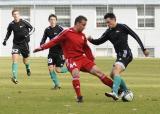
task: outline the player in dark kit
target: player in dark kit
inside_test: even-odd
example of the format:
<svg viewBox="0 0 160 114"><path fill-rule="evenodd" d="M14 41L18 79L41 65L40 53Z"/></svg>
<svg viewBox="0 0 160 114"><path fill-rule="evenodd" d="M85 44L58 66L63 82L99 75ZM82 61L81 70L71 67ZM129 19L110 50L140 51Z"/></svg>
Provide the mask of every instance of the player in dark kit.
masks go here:
<svg viewBox="0 0 160 114"><path fill-rule="evenodd" d="M125 92L129 91L128 90L127 86L126 86L125 82L120 76L121 73L126 69L127 65L131 62L133 57L132 56L131 49L129 48L128 41L128 34L130 35L137 41L141 48L145 56L147 56L149 55L149 51L146 49L144 47L140 39L136 33L127 26L128 25L116 23L116 18L114 14L112 13L107 13L104 17L105 20L108 27L109 27L103 34L99 39L93 39L92 37L88 37L88 39L92 44L99 45L107 41L109 41L113 44L115 51L117 55L117 58L115 63L111 72L111 76L113 80L113 85L112 92L110 93L105 93L106 96L111 97L115 100L117 100L119 99L118 95L118 91L119 87Z"/></svg>
<svg viewBox="0 0 160 114"><path fill-rule="evenodd" d="M87 21L86 17L82 16L78 16L75 20L74 27L67 29L62 32L56 37L49 42L40 46L40 47L34 50L34 52L36 52L41 51L45 49L50 48L55 45L60 43L64 53L64 55L66 59L66 63L67 67L71 74L73 78L72 83L76 93L77 97L77 102L82 102L83 100L83 98L80 91L80 82L79 80L80 76L79 72L81 71L90 73L96 76L106 85L110 87L112 87L113 81L110 79L103 73L97 67L94 62L94 58L90 49L87 43L87 40L85 36L82 32L85 28Z"/></svg>
<svg viewBox="0 0 160 114"><path fill-rule="evenodd" d="M12 15L14 19L9 25L7 29L7 33L3 43L4 46L6 46L6 43L10 36L13 30L14 37L13 39L12 56L12 78L11 78L14 83L16 84L19 82L17 81L18 75L18 65L17 61L18 62L19 55L20 53L23 57L23 63L25 64L26 68L27 75L29 76L31 75L30 66L28 60L29 55L30 51L29 50L29 46L28 44L30 40L30 35L34 32L34 28L26 21L21 19L20 17L19 10L15 9L12 11Z"/></svg>
<svg viewBox="0 0 160 114"><path fill-rule="evenodd" d="M48 60L48 67L51 78L54 84L54 89L60 89L60 84L56 74L55 71L58 73L66 73L68 71L66 67L63 67L65 59L64 61L64 59L62 49L60 45L61 44L58 44L54 46L49 49ZM49 14L48 20L50 24L50 26L45 29L43 37L40 44L41 45L45 43L47 38L51 39L50 40L55 38L59 33L63 31L63 28L59 25L57 25L57 16L53 14L51 14L50 16Z"/></svg>

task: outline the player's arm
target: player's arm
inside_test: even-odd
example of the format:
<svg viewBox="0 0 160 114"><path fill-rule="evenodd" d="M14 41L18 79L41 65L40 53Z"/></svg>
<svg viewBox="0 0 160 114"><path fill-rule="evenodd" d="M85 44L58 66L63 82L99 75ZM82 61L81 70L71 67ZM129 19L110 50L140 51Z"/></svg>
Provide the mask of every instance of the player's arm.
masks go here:
<svg viewBox="0 0 160 114"><path fill-rule="evenodd" d="M129 27L127 25L123 24L124 27L126 32L129 34L137 41L141 48L145 56L148 56L149 55L149 51L145 48L144 47L144 46L138 35Z"/></svg>
<svg viewBox="0 0 160 114"><path fill-rule="evenodd" d="M40 51L50 48L56 45L57 44L61 43L65 38L65 33L66 35L67 30L62 32L54 38L52 39L48 42L42 45L38 48L34 49L33 53L34 51L34 53Z"/></svg>
<svg viewBox="0 0 160 114"><path fill-rule="evenodd" d="M87 42L86 38L85 40L84 49L83 47L86 57L87 55L87 58L93 61L94 61L95 58L94 57L90 48L87 43Z"/></svg>
<svg viewBox="0 0 160 114"><path fill-rule="evenodd" d="M6 46L6 43L10 36L12 32L11 24L9 24L9 27L8 25L6 36L3 42L3 45Z"/></svg>
<svg viewBox="0 0 160 114"><path fill-rule="evenodd" d="M97 39L94 39L90 36L87 38L89 42L95 45L99 45L102 44L107 41L109 37L108 36L108 31L105 31L101 37Z"/></svg>
<svg viewBox="0 0 160 114"><path fill-rule="evenodd" d="M41 40L40 45L44 44L46 42L47 36L47 29L45 29L43 36Z"/></svg>
<svg viewBox="0 0 160 114"><path fill-rule="evenodd" d="M30 37L28 36L32 35L35 30L35 28L28 22L24 20L23 21L26 25L29 30L29 33L24 37Z"/></svg>

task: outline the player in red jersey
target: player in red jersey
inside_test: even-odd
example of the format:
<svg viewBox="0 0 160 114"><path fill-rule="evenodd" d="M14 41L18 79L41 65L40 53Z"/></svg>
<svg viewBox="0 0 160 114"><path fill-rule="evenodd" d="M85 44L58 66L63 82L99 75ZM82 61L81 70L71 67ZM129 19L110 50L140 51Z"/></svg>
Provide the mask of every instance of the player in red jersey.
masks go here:
<svg viewBox="0 0 160 114"><path fill-rule="evenodd" d="M82 32L85 28L87 22L87 18L83 16L78 16L75 20L74 27L67 29L62 32L57 36L53 39L51 40L47 43L42 45L38 48L37 48L32 52L37 52L42 50L50 48L59 43L60 43L61 46L65 57L66 59L66 65L71 74L73 78L72 83L76 93L77 97L77 102L81 102L84 100L80 91L80 80L79 82L80 75L79 73L80 71L87 72L96 76L106 85L110 87L112 87L113 83L113 81L109 78L96 66L94 62L94 58L92 54L91 50L87 44L87 40L85 34L82 33Z"/></svg>

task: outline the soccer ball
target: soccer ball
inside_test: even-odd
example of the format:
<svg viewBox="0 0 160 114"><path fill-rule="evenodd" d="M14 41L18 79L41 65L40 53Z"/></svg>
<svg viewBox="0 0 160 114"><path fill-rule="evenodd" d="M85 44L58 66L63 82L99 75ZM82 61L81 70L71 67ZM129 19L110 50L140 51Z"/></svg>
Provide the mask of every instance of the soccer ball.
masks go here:
<svg viewBox="0 0 160 114"><path fill-rule="evenodd" d="M122 99L124 102L131 102L133 100L134 96L132 92L133 91L126 91L123 96Z"/></svg>

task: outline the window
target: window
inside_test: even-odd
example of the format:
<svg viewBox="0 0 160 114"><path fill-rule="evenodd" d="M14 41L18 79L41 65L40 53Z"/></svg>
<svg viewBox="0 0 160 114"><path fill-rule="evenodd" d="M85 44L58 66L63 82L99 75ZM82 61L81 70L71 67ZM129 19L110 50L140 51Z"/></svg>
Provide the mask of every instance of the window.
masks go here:
<svg viewBox="0 0 160 114"><path fill-rule="evenodd" d="M107 56L112 57L113 52L112 48L96 48L96 56Z"/></svg>
<svg viewBox="0 0 160 114"><path fill-rule="evenodd" d="M102 6L104 7L100 6L98 7L96 7L96 18L97 16L96 21L96 27L106 27L106 25L104 21L104 16L107 12L111 12L109 13L113 12L113 7L111 6Z"/></svg>
<svg viewBox="0 0 160 114"><path fill-rule="evenodd" d="M58 20L58 24L64 27L70 27L70 7L65 7L67 6L63 7L55 7L55 15L57 15Z"/></svg>
<svg viewBox="0 0 160 114"><path fill-rule="evenodd" d="M155 19L154 18L155 14L154 10L154 6L146 5L147 6L142 5L140 6L137 7L138 20L137 18L138 22L138 28L143 28L148 27L146 28L151 28L155 27Z"/></svg>
<svg viewBox="0 0 160 114"><path fill-rule="evenodd" d="M14 9L18 9L20 12L21 18L30 22L30 7L14 7Z"/></svg>
<svg viewBox="0 0 160 114"><path fill-rule="evenodd" d="M148 49L150 53L149 56L150 57L155 57L155 53L154 50L155 52L154 48L145 48ZM144 57L144 55L141 49L142 48L138 48L138 57Z"/></svg>

